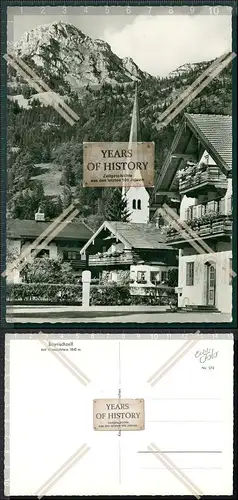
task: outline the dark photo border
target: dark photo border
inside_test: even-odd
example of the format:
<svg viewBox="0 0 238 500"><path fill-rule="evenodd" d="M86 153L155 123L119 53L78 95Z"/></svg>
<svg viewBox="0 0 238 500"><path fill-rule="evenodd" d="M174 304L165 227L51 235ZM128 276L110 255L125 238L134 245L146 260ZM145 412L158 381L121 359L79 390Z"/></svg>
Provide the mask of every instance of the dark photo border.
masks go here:
<svg viewBox="0 0 238 500"><path fill-rule="evenodd" d="M6 177L7 137L7 65L3 57L7 50L7 8L17 6L21 7L38 6L63 6L67 4L64 0L32 1L1 0L0 6L1 28L1 37L0 41L1 49L1 55L0 59L1 69L1 130L1 203L1 273L4 272L6 265L6 189L7 181ZM237 57L234 57L232 64L233 128L233 229L232 235L233 259L233 271L237 274L237 247L238 243L237 238ZM119 1L77 1L73 0L69 2L71 6L107 6L138 6L142 7L151 5L155 6L206 6L223 5L222 2L200 1L186 2L180 1L169 1L151 2L141 1L137 2ZM168 328L173 329L177 327L182 328L190 328L194 325L198 329L219 327L225 329L237 328L237 277L233 278L232 306L232 321L229 323L157 323L150 323L147 327L161 329ZM111 330L122 326L123 330L128 329L132 330L146 327L146 323L105 323L96 323L90 324L90 318L88 323L68 323L70 329L89 328L96 330L104 328ZM16 328L23 330L27 327L37 328L36 323L6 323L6 278L1 277L1 299L0 306L1 328L9 330ZM232 1L227 1L226 6L233 7L232 26L232 48L233 52L237 53L237 4ZM64 329L65 323L40 323L38 327L42 329L49 328L55 328Z"/></svg>

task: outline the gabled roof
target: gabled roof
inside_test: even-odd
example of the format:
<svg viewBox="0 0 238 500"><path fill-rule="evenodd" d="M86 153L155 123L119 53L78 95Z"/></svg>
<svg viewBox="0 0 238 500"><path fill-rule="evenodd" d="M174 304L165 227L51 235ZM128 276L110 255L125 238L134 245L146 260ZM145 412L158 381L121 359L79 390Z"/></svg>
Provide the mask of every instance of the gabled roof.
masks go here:
<svg viewBox="0 0 238 500"><path fill-rule="evenodd" d="M7 239L20 239L25 238L34 239L41 235L47 228L49 228L53 221L42 222L40 221L19 219L7 219ZM93 231L89 228L82 222L78 220L75 220L70 222L65 221L65 227L52 239L57 240L73 240L78 241L80 240L84 242L88 240L92 235Z"/></svg>
<svg viewBox="0 0 238 500"><path fill-rule="evenodd" d="M219 161L219 164L221 164L228 170L232 168L232 117L227 115L191 114L185 114L185 117L191 128L202 140L206 149L212 156L215 155Z"/></svg>
<svg viewBox="0 0 238 500"><path fill-rule="evenodd" d="M171 247L165 243L165 235L161 233L161 230L153 225L147 224L131 223L116 221L105 221L80 251L81 254L85 253L86 249L92 244L95 239L100 233L106 229L114 235L120 241L124 244L126 249L157 250L171 250Z"/></svg>
<svg viewBox="0 0 238 500"><path fill-rule="evenodd" d="M196 153L191 143L191 137L195 138L203 149L207 151L224 174L230 175L232 168L232 117L225 115L195 114L189 114L185 113L184 117L174 137L171 147L167 154L164 162L162 166L154 192L156 196L156 191L165 191L173 190L173 185L176 173L183 164L183 160L173 158L173 154L178 153Z"/></svg>

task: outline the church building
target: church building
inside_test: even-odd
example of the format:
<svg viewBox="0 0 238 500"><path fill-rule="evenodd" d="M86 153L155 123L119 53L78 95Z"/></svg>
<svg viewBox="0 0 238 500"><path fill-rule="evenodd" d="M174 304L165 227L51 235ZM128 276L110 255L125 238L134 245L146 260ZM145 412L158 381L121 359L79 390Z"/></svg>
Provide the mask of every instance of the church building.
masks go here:
<svg viewBox="0 0 238 500"><path fill-rule="evenodd" d="M122 195L126 198L127 204L127 210L130 215L129 218L129 222L134 223L140 223L145 224L149 222L150 209L149 208L149 194L147 190L144 186L138 187L132 186L128 188L122 188ZM134 101L132 116L131 127L129 141L129 148L131 143L141 142L141 133L139 112L138 99L138 92L136 86Z"/></svg>

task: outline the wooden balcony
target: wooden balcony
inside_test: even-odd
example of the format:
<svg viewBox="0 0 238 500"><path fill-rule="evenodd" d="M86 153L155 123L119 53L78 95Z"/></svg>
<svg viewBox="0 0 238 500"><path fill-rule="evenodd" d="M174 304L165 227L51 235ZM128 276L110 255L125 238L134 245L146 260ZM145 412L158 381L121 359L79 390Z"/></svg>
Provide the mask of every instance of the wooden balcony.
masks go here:
<svg viewBox="0 0 238 500"><path fill-rule="evenodd" d="M64 262L69 262L72 267L74 271L85 270L87 267L87 262L86 260L76 259L64 259Z"/></svg>
<svg viewBox="0 0 238 500"><path fill-rule="evenodd" d="M171 245L178 247L182 247L187 245L191 241L195 240L214 239L222 238L224 240L230 240L232 232L232 223L231 216L222 216L224 217L218 216L210 221L205 219L203 223L202 219L197 222L195 220L193 226L189 222L191 221L185 221L186 227L181 226L181 231L178 231L174 228L169 228L167 235L166 242Z"/></svg>
<svg viewBox="0 0 238 500"><path fill-rule="evenodd" d="M195 166L190 169L185 169L184 171L180 171L179 186L179 190L180 194L186 194L191 197L197 197L198 194L206 193L210 188L215 189L221 194L227 190L228 183L227 179L225 175L221 173L220 169L216 166Z"/></svg>
<svg viewBox="0 0 238 500"><path fill-rule="evenodd" d="M196 205L192 205L187 208L185 214L185 218L188 224L195 219L199 219L203 218L207 216L207 214L211 214L215 217L225 216L226 214L231 216L232 212L232 196L226 198L228 199L223 198Z"/></svg>
<svg viewBox="0 0 238 500"><path fill-rule="evenodd" d="M118 255L112 254L111 255L107 254L103 254L89 255L89 266L108 267L112 266L129 265L133 264L134 261L133 256L131 252L125 252Z"/></svg>

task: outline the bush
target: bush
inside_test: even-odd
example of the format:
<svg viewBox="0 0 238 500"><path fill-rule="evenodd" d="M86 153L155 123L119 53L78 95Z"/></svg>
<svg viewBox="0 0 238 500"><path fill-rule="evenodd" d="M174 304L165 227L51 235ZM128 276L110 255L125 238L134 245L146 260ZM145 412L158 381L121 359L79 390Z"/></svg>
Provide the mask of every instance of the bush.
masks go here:
<svg viewBox="0 0 238 500"><path fill-rule="evenodd" d="M17 302L27 303L30 302L34 303L35 302L51 303L68 304L76 303L80 305L82 304L82 285L64 284L34 283L17 283L19 284L8 283L6 289L7 287L7 301L16 303Z"/></svg>
<svg viewBox="0 0 238 500"><path fill-rule="evenodd" d="M144 289L145 295L141 295L137 294L131 296L131 305L168 305L170 300L172 297L176 297L176 295L173 289L169 289L156 287L149 287Z"/></svg>
<svg viewBox="0 0 238 500"><path fill-rule="evenodd" d="M91 285L90 296L90 305L130 305L131 301L130 289L129 286L119 286L115 283L109 285L95 286Z"/></svg>
<svg viewBox="0 0 238 500"><path fill-rule="evenodd" d="M131 295L132 289L128 285L120 286L116 283L114 284L98 286L91 286L90 297L90 305L106 305L110 306L125 305L167 305L170 299L176 295L173 289L160 288L156 287L149 287L143 289L144 295L139 294Z"/></svg>
<svg viewBox="0 0 238 500"><path fill-rule="evenodd" d="M76 284L76 279L73 273L73 270L70 262L65 261L64 262L60 256L56 259L51 259L47 257L43 257L41 258L36 255L33 261L26 264L21 274L22 276L23 282L30 283L38 283L65 284Z"/></svg>

